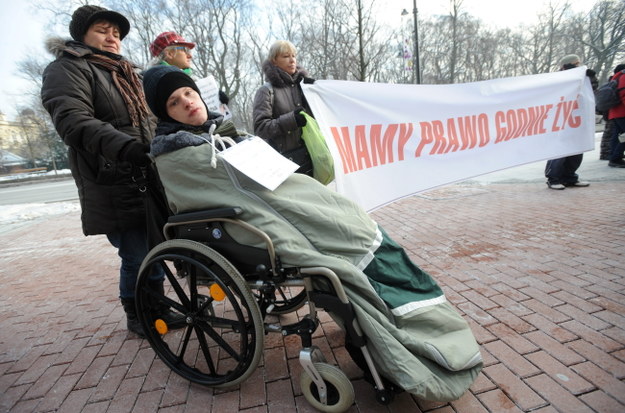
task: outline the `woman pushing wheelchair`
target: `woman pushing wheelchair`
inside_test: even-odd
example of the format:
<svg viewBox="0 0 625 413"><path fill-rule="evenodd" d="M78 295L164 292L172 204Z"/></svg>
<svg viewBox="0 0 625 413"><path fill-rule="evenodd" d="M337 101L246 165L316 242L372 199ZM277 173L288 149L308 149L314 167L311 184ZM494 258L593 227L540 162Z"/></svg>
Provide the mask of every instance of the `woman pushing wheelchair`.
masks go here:
<svg viewBox="0 0 625 413"><path fill-rule="evenodd" d="M329 189L307 175L293 173L273 191L265 188L224 161L219 140L233 146L242 138L231 123L225 122L219 114L208 112L196 85L189 76L173 66L156 66L145 72L143 84L148 105L159 121L151 150L170 210L175 214L224 207L241 207L242 212L237 218L262 230L269 236L284 267L327 267L337 274L354 308L356 316L369 343L372 357L382 375L403 389L427 400L449 401L459 398L470 386L481 369L482 361L478 346L466 322L447 301L441 289L431 277L412 263L402 247L392 240L363 209L345 197ZM262 248L264 244L258 237L236 225L223 226L230 236L241 244Z"/></svg>

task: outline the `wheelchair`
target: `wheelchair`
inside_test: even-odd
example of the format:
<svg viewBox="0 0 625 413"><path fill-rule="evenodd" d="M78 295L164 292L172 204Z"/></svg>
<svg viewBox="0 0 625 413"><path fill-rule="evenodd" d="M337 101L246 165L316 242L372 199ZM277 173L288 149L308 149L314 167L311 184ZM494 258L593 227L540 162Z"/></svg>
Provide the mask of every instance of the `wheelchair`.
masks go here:
<svg viewBox="0 0 625 413"><path fill-rule="evenodd" d="M302 368L300 380L302 394L312 406L322 412L341 412L349 409L355 399L352 383L340 369L327 363L323 354L312 342L312 336L319 325L318 310L322 309L340 321L352 350L356 348L357 357L352 356L374 387L377 401L385 405L390 403L397 389L377 372L350 302L337 275L332 270L323 267L285 268L276 254L272 240L262 231L237 218L243 211L240 207L232 207L170 215L163 229L164 240L151 249L141 265L136 288L137 313L149 343L159 358L175 373L194 383L214 388L226 388L238 385L247 379L257 367L263 354L265 334L277 333L285 336L296 334L301 338L302 348L298 357ZM257 248L237 243L224 229L224 223L234 224L257 235L264 243L266 248ZM307 306L306 314L297 322L286 325L268 322L267 318L297 311ZM150 288L149 276L157 265L165 271L165 290L160 292ZM167 306L181 319L170 326L156 315L158 306Z"/></svg>

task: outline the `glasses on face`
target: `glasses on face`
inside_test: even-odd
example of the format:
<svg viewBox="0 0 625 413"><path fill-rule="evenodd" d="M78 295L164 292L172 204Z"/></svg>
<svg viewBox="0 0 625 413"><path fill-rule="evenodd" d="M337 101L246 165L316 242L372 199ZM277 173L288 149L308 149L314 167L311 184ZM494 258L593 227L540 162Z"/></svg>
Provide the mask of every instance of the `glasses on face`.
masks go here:
<svg viewBox="0 0 625 413"><path fill-rule="evenodd" d="M189 54L191 53L191 49L187 47L181 46L174 46L170 48L173 50L181 50L185 52L183 53Z"/></svg>

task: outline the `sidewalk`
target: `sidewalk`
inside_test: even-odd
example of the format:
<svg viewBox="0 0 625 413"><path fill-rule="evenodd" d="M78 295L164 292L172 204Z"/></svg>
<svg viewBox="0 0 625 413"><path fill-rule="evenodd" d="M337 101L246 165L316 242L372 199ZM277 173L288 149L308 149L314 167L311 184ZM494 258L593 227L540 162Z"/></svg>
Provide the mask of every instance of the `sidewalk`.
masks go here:
<svg viewBox="0 0 625 413"><path fill-rule="evenodd" d="M486 366L469 391L458 401L446 404L420 401L403 392L388 406L378 405L371 387L344 351L340 329L326 316L314 340L331 362L337 364L352 378L357 400L349 412L435 412L439 413L516 412L624 412L625 404L625 169L609 168L596 151L586 154L579 175L592 186L555 191L547 189L542 172L545 163L530 164L413 196L376 211L373 216L443 288L450 302L468 320L480 345ZM0 412L215 412L313 412L299 390L298 338L267 335L263 361L252 377L236 389L218 391L194 385L174 374L159 360L146 342L126 333L124 314L117 298L118 258L104 236L83 237L78 211L38 220L0 235Z"/></svg>

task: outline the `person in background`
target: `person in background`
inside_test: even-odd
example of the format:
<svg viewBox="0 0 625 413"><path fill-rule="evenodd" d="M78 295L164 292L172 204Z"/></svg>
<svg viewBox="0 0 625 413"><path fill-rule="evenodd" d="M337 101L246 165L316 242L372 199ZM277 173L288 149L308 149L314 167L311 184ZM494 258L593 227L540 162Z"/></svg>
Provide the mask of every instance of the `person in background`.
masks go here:
<svg viewBox="0 0 625 413"><path fill-rule="evenodd" d="M150 45L149 49L153 59L149 66L162 65L171 65L179 68L188 75L193 77L191 65L192 61L192 50L196 45L195 43L186 41L182 36L175 32L171 31L167 31L159 34ZM226 105L229 103L229 96L223 91L219 89L219 100L221 104Z"/></svg>
<svg viewBox="0 0 625 413"><path fill-rule="evenodd" d="M558 190L563 190L567 187L586 187L590 185L588 182L580 181L576 172L583 160L583 153L560 158L548 160L545 169L545 175L547 179L546 185L551 189ZM581 66L581 61L578 55L572 54L562 58L560 62L560 70L566 70L575 68ZM598 83L595 72L589 69L586 73L590 80L593 90L597 89Z"/></svg>
<svg viewBox="0 0 625 413"><path fill-rule="evenodd" d="M614 73L610 80L617 79L617 90L619 90L620 103L608 111L608 122L612 122L611 149L610 156L608 165L611 167L621 168L625 168L625 161L622 159L625 151L625 141L620 141L619 136L625 134L625 73L623 72L625 69L625 63L615 66Z"/></svg>
<svg viewBox="0 0 625 413"><path fill-rule="evenodd" d="M608 113L602 114L602 119L605 123L604 124L604 128L601 139L600 144L600 153L599 160L610 160L612 142L611 141L614 130L613 121L608 119Z"/></svg>
<svg viewBox="0 0 625 413"><path fill-rule="evenodd" d="M300 113L304 111L312 117L312 112L304 96L300 83L313 83L314 79L308 77L306 70L297 65L297 52L295 47L291 42L284 40L278 40L271 47L267 58L262 65L263 72L267 81L256 93L253 104L253 117L254 133L266 141L276 150L299 165L297 172L312 176L312 164L310 156L302 139L302 128L306 123L306 118Z"/></svg>
<svg viewBox="0 0 625 413"><path fill-rule="evenodd" d="M112 245L116 248L121 259L119 286L119 296L127 317L127 329L141 336L145 336L135 310L135 285L140 266L148 251L145 210L142 196L134 177L152 162L148 154L154 133L137 68L121 55L121 43L130 30L130 24L122 14L98 6L86 5L74 10L69 28L72 40L50 38L47 42L48 49L56 58L44 70L41 94L42 104L49 113L57 131L67 146L70 169L77 185L81 207L82 230L85 235L105 234ZM164 272L151 273L151 288L162 291ZM160 317L174 323L174 315L167 309L160 309Z"/></svg>

